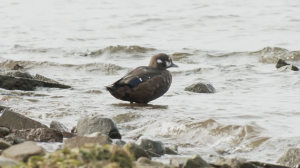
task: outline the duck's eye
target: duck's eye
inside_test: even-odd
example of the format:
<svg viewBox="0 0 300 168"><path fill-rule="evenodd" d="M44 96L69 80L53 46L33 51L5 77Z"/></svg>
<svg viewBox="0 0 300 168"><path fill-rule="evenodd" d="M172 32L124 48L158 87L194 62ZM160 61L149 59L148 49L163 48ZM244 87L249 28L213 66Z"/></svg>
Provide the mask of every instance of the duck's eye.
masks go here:
<svg viewBox="0 0 300 168"><path fill-rule="evenodd" d="M162 63L162 60L158 59L157 62L158 63Z"/></svg>

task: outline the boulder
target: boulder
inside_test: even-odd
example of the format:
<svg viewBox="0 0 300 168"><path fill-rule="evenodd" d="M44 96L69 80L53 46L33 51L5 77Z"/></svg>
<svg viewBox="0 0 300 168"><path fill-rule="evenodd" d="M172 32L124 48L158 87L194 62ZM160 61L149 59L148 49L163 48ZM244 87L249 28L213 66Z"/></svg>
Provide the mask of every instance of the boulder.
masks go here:
<svg viewBox="0 0 300 168"><path fill-rule="evenodd" d="M123 148L128 150L130 153L134 155L136 160L140 158L141 157L145 157L149 159L151 159L150 155L143 149L140 146L133 142L127 142L123 147Z"/></svg>
<svg viewBox="0 0 300 168"><path fill-rule="evenodd" d="M51 128L58 131L63 132L68 132L68 129L61 123L57 121L52 121L50 124L50 128Z"/></svg>
<svg viewBox="0 0 300 168"><path fill-rule="evenodd" d="M71 138L64 140L64 147L71 148L80 147L85 145L86 144L101 144L99 145L111 144L112 142L110 138L106 135L100 135L102 136L93 137L77 136L73 138Z"/></svg>
<svg viewBox="0 0 300 168"><path fill-rule="evenodd" d="M23 129L40 128L48 128L46 125L42 124L41 123L31 119L18 113L13 111L12 109L7 108L3 110L3 113L1 117L0 118L0 122L2 126L12 129L16 129L18 130Z"/></svg>
<svg viewBox="0 0 300 168"><path fill-rule="evenodd" d="M292 65L289 64L284 61L285 60L279 59L275 67L278 69L279 68L286 66L286 68L288 68L294 71L299 71L299 70L296 66Z"/></svg>
<svg viewBox="0 0 300 168"><path fill-rule="evenodd" d="M4 127L0 127L0 138L2 138L9 134L10 132L10 130L8 128Z"/></svg>
<svg viewBox="0 0 300 168"><path fill-rule="evenodd" d="M29 141L24 143L23 143L12 146L9 148L3 151L2 156L13 159L18 161L22 161L26 162L27 161L29 157L37 155L43 155L44 153L44 152L43 148L35 144L37 143Z"/></svg>
<svg viewBox="0 0 300 168"><path fill-rule="evenodd" d="M160 162L154 161L151 160L145 157L140 157L136 162L136 167L139 168L172 168L175 166L166 165Z"/></svg>
<svg viewBox="0 0 300 168"><path fill-rule="evenodd" d="M4 150L10 147L11 145L11 144L2 139L0 139L0 150Z"/></svg>
<svg viewBox="0 0 300 168"><path fill-rule="evenodd" d="M19 130L15 131L16 136L21 137L19 138L26 139L27 141L44 142L63 142L63 136L61 132L53 129L47 128L36 128L38 129L33 129Z"/></svg>
<svg viewBox="0 0 300 168"><path fill-rule="evenodd" d="M11 167L9 166L13 167L15 167L13 166L20 164L18 162L12 159L1 156L0 157L0 167Z"/></svg>
<svg viewBox="0 0 300 168"><path fill-rule="evenodd" d="M199 83L194 84L185 88L184 90L187 91L199 93L214 93L216 92L214 87L210 84L207 84L199 82Z"/></svg>
<svg viewBox="0 0 300 168"><path fill-rule="evenodd" d="M6 141L12 145L19 144L25 142L25 140L20 138L19 137L14 134L16 133L12 133L10 134L6 136L5 136L4 140Z"/></svg>
<svg viewBox="0 0 300 168"><path fill-rule="evenodd" d="M42 87L59 88L64 89L71 88L70 86L64 85L63 84L46 82L33 79L26 78L22 77L16 77L10 76L0 75L0 88L3 88L9 90L18 90L31 91L35 90L36 87Z"/></svg>
<svg viewBox="0 0 300 168"><path fill-rule="evenodd" d="M198 167L196 168L205 167L212 167L212 166L202 159L199 155L197 155L193 156L193 157L189 159L184 163L182 168L194 168Z"/></svg>
<svg viewBox="0 0 300 168"><path fill-rule="evenodd" d="M279 162L279 164L291 167L295 167L295 166L300 164L300 149L298 148L291 148L287 150L277 161L278 164Z"/></svg>
<svg viewBox="0 0 300 168"><path fill-rule="evenodd" d="M116 128L116 124L110 119L108 118L102 118L97 116L91 117L86 116L85 118L79 120L77 124L77 134L81 136L89 134L96 132L100 132L103 134L107 135L112 139L121 139L121 136L117 127Z"/></svg>
<svg viewBox="0 0 300 168"><path fill-rule="evenodd" d="M148 139L144 138L140 138L137 142L138 145L142 147L141 148L147 151L153 152L154 153L158 155L159 156L164 155L164 154L165 149L163 143L160 141L155 141ZM155 157L154 155L153 157Z"/></svg>

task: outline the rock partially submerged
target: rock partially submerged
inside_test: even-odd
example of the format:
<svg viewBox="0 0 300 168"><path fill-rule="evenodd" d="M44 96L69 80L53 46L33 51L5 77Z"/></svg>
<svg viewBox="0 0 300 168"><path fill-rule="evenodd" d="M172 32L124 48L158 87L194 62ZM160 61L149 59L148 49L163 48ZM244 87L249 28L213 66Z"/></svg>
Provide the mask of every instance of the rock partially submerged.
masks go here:
<svg viewBox="0 0 300 168"><path fill-rule="evenodd" d="M277 161L277 163L287 166L292 167L296 167L294 166L300 165L300 149L298 148L291 148L287 150Z"/></svg>
<svg viewBox="0 0 300 168"><path fill-rule="evenodd" d="M26 162L27 161L29 157L37 155L43 155L44 153L44 152L43 148L35 144L37 143L29 141L24 143L12 146L9 148L3 151L2 156L13 159L18 161L22 161Z"/></svg>
<svg viewBox="0 0 300 168"><path fill-rule="evenodd" d="M141 138L139 139L137 144L143 149L146 151L150 151L150 154L154 153L156 154L150 156L155 157L159 156L164 155L165 149L163 143L160 141L154 141L149 139L143 138Z"/></svg>
<svg viewBox="0 0 300 168"><path fill-rule="evenodd" d="M13 111L12 109L7 108L2 111L3 113L1 117L0 118L0 125L5 127L7 128L20 130L23 129L29 129L34 128L32 129L39 128L48 128L46 125L42 124L41 123L24 116L18 113Z"/></svg>
<svg viewBox="0 0 300 168"><path fill-rule="evenodd" d="M61 132L53 129L47 128L36 128L38 129L33 129L19 130L15 131L15 134L19 137L28 141L43 142L63 142L63 136Z"/></svg>
<svg viewBox="0 0 300 168"><path fill-rule="evenodd" d="M97 116L91 117L87 116L84 118L79 120L77 126L77 134L82 136L84 135L91 134L95 132L100 132L103 134L107 135L112 139L121 139L121 135L116 125L111 119L107 118L102 118Z"/></svg>
<svg viewBox="0 0 300 168"><path fill-rule="evenodd" d="M141 157L145 157L149 159L151 159L150 155L142 148L140 146L133 142L127 142L123 147L123 148L128 149L128 150L131 154L135 156L135 160L139 159Z"/></svg>
<svg viewBox="0 0 300 168"><path fill-rule="evenodd" d="M207 84L199 82L199 83L194 84L185 88L184 90L187 91L199 93L214 93L216 92L214 87L210 84Z"/></svg>
<svg viewBox="0 0 300 168"><path fill-rule="evenodd" d="M279 59L275 67L278 69L279 68L285 67L285 69L290 69L294 71L299 71L298 67L295 66L287 63L283 60L281 59Z"/></svg>

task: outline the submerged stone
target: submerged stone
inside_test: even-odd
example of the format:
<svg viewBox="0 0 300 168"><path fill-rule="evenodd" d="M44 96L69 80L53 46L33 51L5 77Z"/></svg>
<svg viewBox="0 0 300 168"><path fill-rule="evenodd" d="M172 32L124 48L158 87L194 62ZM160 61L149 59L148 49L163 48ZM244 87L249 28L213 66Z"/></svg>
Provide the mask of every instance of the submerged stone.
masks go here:
<svg viewBox="0 0 300 168"><path fill-rule="evenodd" d="M298 67L297 67L293 65L291 65L285 62L284 60L280 59L279 59L275 67L278 69L278 68L282 68L282 67L286 66L286 68L288 68L294 71L299 71Z"/></svg>
<svg viewBox="0 0 300 168"><path fill-rule="evenodd" d="M207 84L199 82L199 83L194 84L185 88L184 90L187 91L199 93L214 93L216 92L214 87L210 84Z"/></svg>
<svg viewBox="0 0 300 168"><path fill-rule="evenodd" d="M164 155L165 149L163 143L160 141L154 141L149 139L141 138L139 139L137 144L142 148L147 151L153 152L154 153L158 155L153 155L153 157L158 157L162 155Z"/></svg>

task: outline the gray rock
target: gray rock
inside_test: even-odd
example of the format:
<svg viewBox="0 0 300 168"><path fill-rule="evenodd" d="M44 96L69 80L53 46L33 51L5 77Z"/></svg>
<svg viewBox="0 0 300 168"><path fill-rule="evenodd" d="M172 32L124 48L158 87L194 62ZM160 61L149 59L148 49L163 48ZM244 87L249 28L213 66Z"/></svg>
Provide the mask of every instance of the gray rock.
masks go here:
<svg viewBox="0 0 300 168"><path fill-rule="evenodd" d="M110 138L106 135L100 135L102 136L93 137L77 136L76 137L64 140L64 147L71 148L80 147L87 143L91 143L103 145L107 144L111 144L112 142Z"/></svg>
<svg viewBox="0 0 300 168"><path fill-rule="evenodd" d="M9 148L3 151L2 156L13 159L18 161L22 161L26 162L27 161L29 157L37 155L43 155L44 153L44 152L43 148L35 144L37 143L29 141L27 142L26 142L12 146Z"/></svg>
<svg viewBox="0 0 300 168"><path fill-rule="evenodd" d="M183 165L183 168L194 168L198 167L196 168L205 167L212 167L212 166L202 159L199 155L196 155L186 161Z"/></svg>
<svg viewBox="0 0 300 168"><path fill-rule="evenodd" d="M136 167L139 168L172 168L175 166L167 165L163 164L163 163L155 161L153 161L145 157L140 157L136 162Z"/></svg>
<svg viewBox="0 0 300 168"><path fill-rule="evenodd" d="M194 84L185 88L184 90L187 91L199 93L215 93L215 89L211 84L207 84L199 82L199 83Z"/></svg>
<svg viewBox="0 0 300 168"><path fill-rule="evenodd" d="M19 138L26 139L27 141L44 142L63 142L63 136L61 132L53 129L47 128L39 128L35 129L19 130L15 131L16 136L21 137Z"/></svg>
<svg viewBox="0 0 300 168"><path fill-rule="evenodd" d="M148 139L144 138L140 138L137 142L137 144L141 146L141 148L147 151L148 151L152 152L161 156L161 155L165 155L164 154L165 149L163 143L159 141L155 141Z"/></svg>
<svg viewBox="0 0 300 168"><path fill-rule="evenodd" d="M10 147L11 145L11 144L2 139L0 139L0 150L4 150Z"/></svg>
<svg viewBox="0 0 300 168"><path fill-rule="evenodd" d="M0 167L5 167L5 166L9 167L10 166L14 166L20 164L18 162L12 159L1 156L0 157Z"/></svg>
<svg viewBox="0 0 300 168"><path fill-rule="evenodd" d="M16 133L12 133L10 134L6 136L5 136L4 140L8 142L12 145L19 144L25 142L25 140L20 138L19 137L14 134Z"/></svg>
<svg viewBox="0 0 300 168"><path fill-rule="evenodd" d="M10 130L8 128L4 127L0 127L0 138L2 138L9 134L10 132Z"/></svg>
<svg viewBox="0 0 300 168"><path fill-rule="evenodd" d="M291 167L295 167L295 166L300 164L300 149L298 148L291 148L287 150L277 161L277 163L287 166Z"/></svg>
<svg viewBox="0 0 300 168"><path fill-rule="evenodd" d="M33 79L26 78L22 77L16 77L0 75L0 88L3 88L9 90L20 90L31 91L35 90L36 87L42 87L59 88L64 89L71 88L70 86L64 85L63 84L46 82Z"/></svg>
<svg viewBox="0 0 300 168"><path fill-rule="evenodd" d="M123 147L124 149L129 150L130 153L134 155L136 160L140 158L141 157L145 157L149 159L151 159L150 155L143 149L140 146L133 142L127 142Z"/></svg>
<svg viewBox="0 0 300 168"><path fill-rule="evenodd" d="M299 71L299 70L296 66L292 65L289 64L284 61L285 60L279 59L275 67L278 69L279 68L290 65L289 68L294 71Z"/></svg>
<svg viewBox="0 0 300 168"><path fill-rule="evenodd" d="M121 136L115 124L111 119L107 118L102 118L97 116L91 117L86 116L85 118L79 120L77 124L77 134L81 136L89 134L96 132L100 132L103 134L107 135L112 139L121 139Z"/></svg>
<svg viewBox="0 0 300 168"><path fill-rule="evenodd" d="M3 113L1 117L0 118L0 122L2 126L12 129L16 129L18 130L23 129L40 128L49 128L45 125L41 124L41 123L31 119L18 113L13 111L12 109L7 108L3 110Z"/></svg>
<svg viewBox="0 0 300 168"><path fill-rule="evenodd" d="M68 129L61 123L57 121L52 121L50 124L50 128L51 128L58 131L63 132L68 132Z"/></svg>

